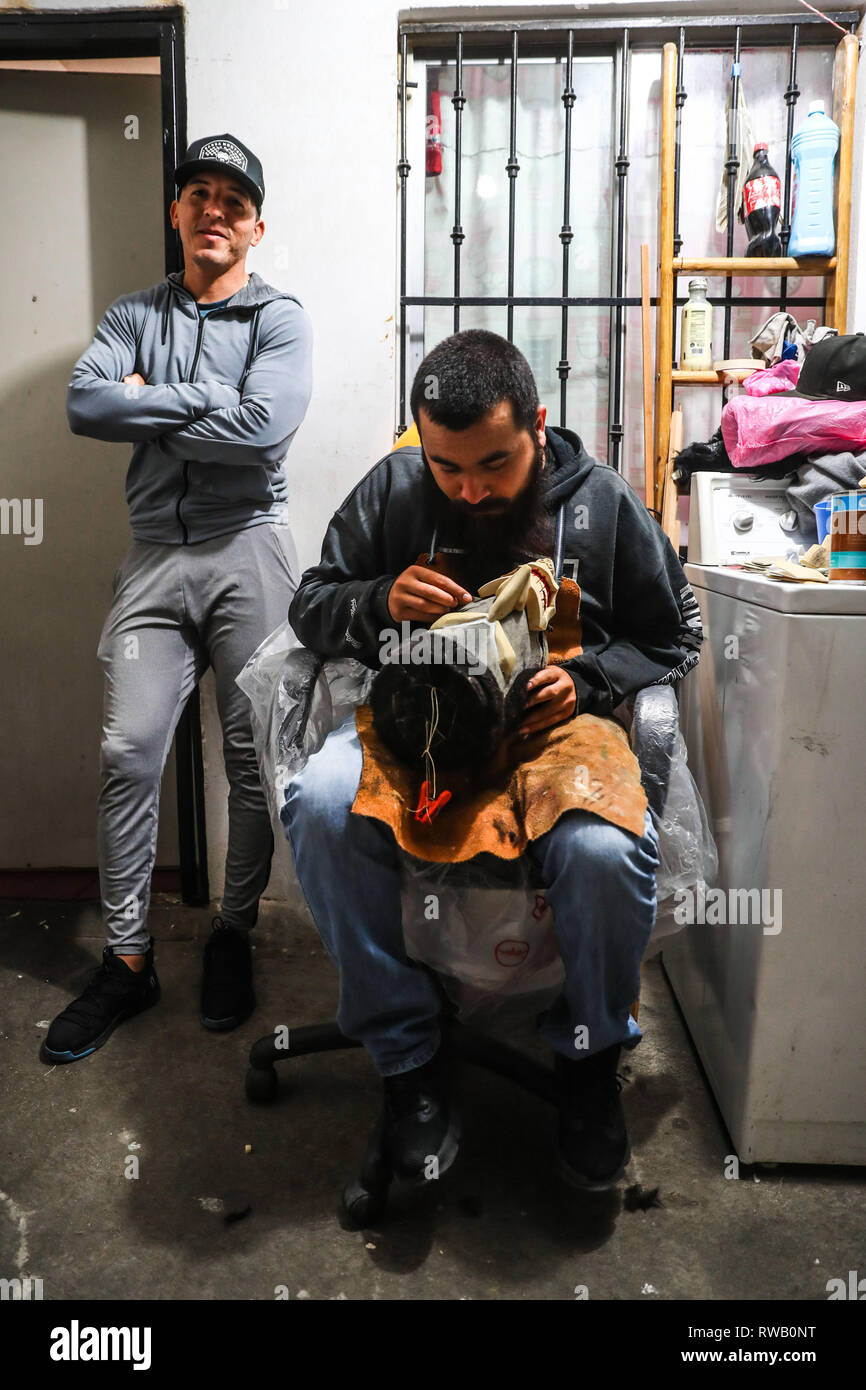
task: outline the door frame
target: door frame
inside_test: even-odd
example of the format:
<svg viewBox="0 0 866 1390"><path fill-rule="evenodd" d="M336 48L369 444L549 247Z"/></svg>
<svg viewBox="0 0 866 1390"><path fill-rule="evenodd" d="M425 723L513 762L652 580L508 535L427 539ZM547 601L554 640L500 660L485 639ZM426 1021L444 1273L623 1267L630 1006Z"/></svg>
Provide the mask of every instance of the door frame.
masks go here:
<svg viewBox="0 0 866 1390"><path fill-rule="evenodd" d="M166 274L183 268L183 254L179 234L170 226L169 205L177 195L173 174L187 146L187 112L185 70L184 11L178 6L155 11L151 9L77 13L0 12L0 58L7 60L157 56L160 61L162 136L164 258ZM203 763L199 687L193 689L179 721L175 737L179 853L182 901L194 906L209 902Z"/></svg>

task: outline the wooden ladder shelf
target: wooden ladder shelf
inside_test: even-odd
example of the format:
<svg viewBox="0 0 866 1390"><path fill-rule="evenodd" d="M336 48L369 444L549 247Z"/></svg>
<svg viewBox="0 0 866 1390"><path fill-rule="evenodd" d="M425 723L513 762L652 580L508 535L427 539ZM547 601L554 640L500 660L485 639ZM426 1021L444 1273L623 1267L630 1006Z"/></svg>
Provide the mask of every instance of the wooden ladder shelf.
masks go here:
<svg viewBox="0 0 866 1390"><path fill-rule="evenodd" d="M664 44L661 111L662 123L659 218L658 303L656 331L654 497L646 502L664 514L668 534L674 540L679 527L675 524L676 507L668 493L673 456L681 443L671 439L673 392L676 385L722 385L725 378L746 376L748 371L687 371L673 369L674 302L677 276L698 274L711 277L805 275L825 277L827 301L826 324L845 334L848 284L855 90L859 45L855 35L847 33L837 45L834 72L834 118L840 130L835 206L836 254L828 258L674 257L674 192L677 50L673 43ZM681 415L674 430L681 430Z"/></svg>

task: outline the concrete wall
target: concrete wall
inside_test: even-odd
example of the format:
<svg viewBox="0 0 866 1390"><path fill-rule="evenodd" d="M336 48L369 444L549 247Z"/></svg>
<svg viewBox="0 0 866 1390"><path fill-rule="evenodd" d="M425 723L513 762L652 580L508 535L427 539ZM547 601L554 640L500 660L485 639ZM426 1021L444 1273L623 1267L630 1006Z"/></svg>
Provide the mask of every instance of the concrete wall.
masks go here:
<svg viewBox="0 0 866 1390"><path fill-rule="evenodd" d="M297 293L313 317L315 340L313 403L288 459L293 525L303 566L317 558L322 533L335 505L391 442L394 423L395 368L397 69L397 23L402 12L392 0L330 0L247 0L242 7L227 0L187 0L187 71L190 136L230 129L261 155L266 175L265 238L248 263L268 279ZM461 6L432 3L411 12L413 17L507 17L541 11L550 16L608 13L620 19L629 14L718 12L718 4L640 3L617 0L607 5L554 6L537 3ZM211 884L216 895L220 890L225 823L225 786L219 768L219 738L211 690L205 689ZM866 274L863 255L852 279L853 326L866 327ZM292 894L287 847L280 843L269 892L276 898ZM855 154L855 199L862 183L865 80L858 96L858 144ZM75 0L53 0L52 10L101 9ZM762 0L760 12L792 12L786 0ZM860 247L866 235L858 213L855 244Z"/></svg>

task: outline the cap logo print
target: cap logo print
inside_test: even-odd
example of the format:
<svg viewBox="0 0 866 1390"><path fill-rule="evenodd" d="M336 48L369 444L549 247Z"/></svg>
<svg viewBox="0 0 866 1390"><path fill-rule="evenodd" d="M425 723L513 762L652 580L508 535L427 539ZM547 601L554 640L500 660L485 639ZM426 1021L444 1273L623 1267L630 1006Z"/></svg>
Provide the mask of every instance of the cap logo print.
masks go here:
<svg viewBox="0 0 866 1390"><path fill-rule="evenodd" d="M850 392L852 388L850 385L845 383L840 380L837 380L836 385L836 392Z"/></svg>
<svg viewBox="0 0 866 1390"><path fill-rule="evenodd" d="M212 159L233 164L242 172L246 172L247 166L247 159L241 150L232 142L224 140L214 140L202 146L197 156L199 160Z"/></svg>

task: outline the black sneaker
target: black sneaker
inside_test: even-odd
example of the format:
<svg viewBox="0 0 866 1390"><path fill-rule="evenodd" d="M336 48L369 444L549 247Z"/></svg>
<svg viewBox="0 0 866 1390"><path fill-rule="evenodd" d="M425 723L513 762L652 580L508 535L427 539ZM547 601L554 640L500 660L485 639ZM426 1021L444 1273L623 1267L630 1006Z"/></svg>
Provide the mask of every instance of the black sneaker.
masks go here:
<svg viewBox="0 0 866 1390"><path fill-rule="evenodd" d="M601 1190L612 1186L622 1177L631 1155L624 1114L619 1093L622 1086L615 1075L621 1047L617 1044L581 1060L571 1059L557 1052L555 1060L560 1100L559 1140L562 1174L569 1182L584 1189Z"/></svg>
<svg viewBox="0 0 866 1390"><path fill-rule="evenodd" d="M256 1002L252 982L252 959L248 933L225 925L220 917L214 917L212 931L204 952L200 1015L203 1026L212 1031L229 1031L245 1021L253 1011Z"/></svg>
<svg viewBox="0 0 866 1390"><path fill-rule="evenodd" d="M151 1006L159 1000L161 991L153 962L153 942L151 938L146 954L144 970L135 972L108 947L104 947L102 965L98 968L82 994L57 1016L51 1025L40 1050L41 1059L50 1064L67 1063L82 1059L102 1046L119 1023Z"/></svg>
<svg viewBox="0 0 866 1390"><path fill-rule="evenodd" d="M386 1161L397 1176L415 1181L440 1176L451 1166L458 1153L459 1125L450 1105L449 1091L440 1052L422 1067L384 1078L384 1154Z"/></svg>

